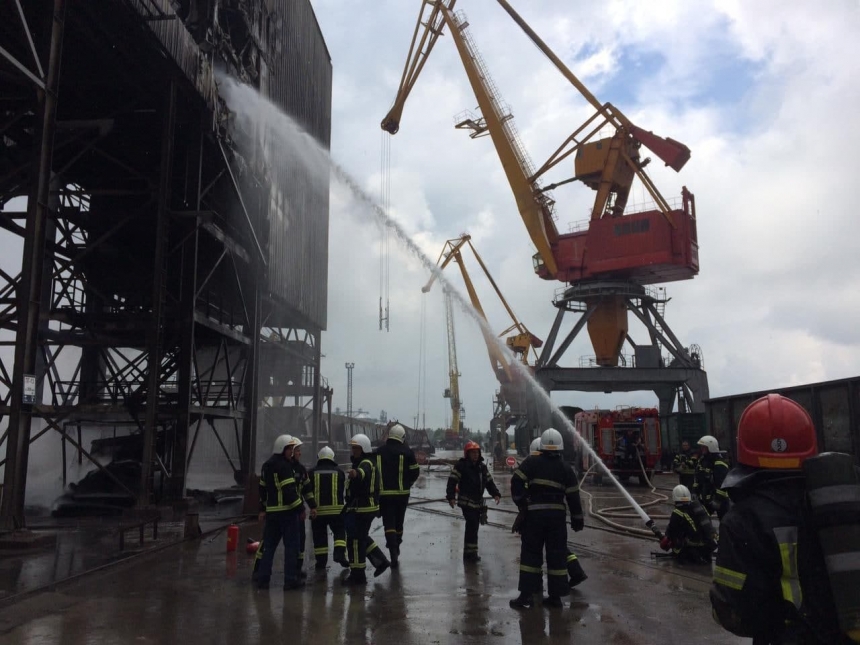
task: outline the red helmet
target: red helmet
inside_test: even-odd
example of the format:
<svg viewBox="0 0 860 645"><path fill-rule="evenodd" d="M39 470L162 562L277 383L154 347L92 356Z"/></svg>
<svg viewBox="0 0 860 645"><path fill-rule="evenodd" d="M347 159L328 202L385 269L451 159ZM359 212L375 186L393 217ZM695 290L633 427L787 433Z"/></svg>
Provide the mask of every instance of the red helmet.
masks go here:
<svg viewBox="0 0 860 645"><path fill-rule="evenodd" d="M779 469L799 469L806 458L816 455L818 451L814 424L809 414L801 405L792 400L777 394L768 394L750 404L741 415L738 425L737 443L738 447L737 459L740 464L758 468Z"/></svg>
<svg viewBox="0 0 860 645"><path fill-rule="evenodd" d="M480 452L481 449L479 444L474 441L469 440L464 447L464 457L468 457L469 451L473 450L477 450Z"/></svg>

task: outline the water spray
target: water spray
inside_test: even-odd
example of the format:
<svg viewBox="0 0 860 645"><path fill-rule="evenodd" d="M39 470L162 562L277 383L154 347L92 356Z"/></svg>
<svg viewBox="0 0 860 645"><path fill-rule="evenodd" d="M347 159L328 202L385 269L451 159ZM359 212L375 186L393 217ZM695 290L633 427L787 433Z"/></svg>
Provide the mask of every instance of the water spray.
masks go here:
<svg viewBox="0 0 860 645"><path fill-rule="evenodd" d="M398 223L335 161L324 147L292 118L252 88L218 72L217 77L222 96L246 130L245 134L254 131L253 118L261 118L269 127L268 134L281 140L284 145L275 147L278 151L293 150L298 158L313 175L328 178L330 173L354 195L374 216L377 224L392 231L401 244L448 290L463 312L477 322L485 336L493 339L536 394L561 419L564 426L595 461L625 498L643 522L658 538L663 537L654 521L619 481L584 438L579 433L525 366L515 359L507 346L497 338L484 319L454 287L438 267L421 249Z"/></svg>

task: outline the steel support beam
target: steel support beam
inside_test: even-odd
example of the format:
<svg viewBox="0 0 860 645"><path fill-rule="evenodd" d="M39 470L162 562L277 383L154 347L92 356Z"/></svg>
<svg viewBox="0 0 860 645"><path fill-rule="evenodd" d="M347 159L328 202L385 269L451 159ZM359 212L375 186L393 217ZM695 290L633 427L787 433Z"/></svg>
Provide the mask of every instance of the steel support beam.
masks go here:
<svg viewBox="0 0 860 645"><path fill-rule="evenodd" d="M0 531L24 526L24 502L28 463L31 420L31 409L23 403L23 382L25 374L34 374L39 347L38 333L41 305L43 266L49 208L48 203L51 176L63 39L64 38L66 0L52 0L48 3L52 18L45 91L38 91L40 119L38 145L33 167L37 170L29 192L27 226L22 261L22 280L19 293L19 314L11 395L11 408L3 498L0 507Z"/></svg>
<svg viewBox="0 0 860 645"><path fill-rule="evenodd" d="M169 226L170 193L172 184L171 177L173 156L177 90L175 82L171 81L167 93L161 153L154 251L151 312L148 346L146 412L143 430L143 447L141 469L141 482L138 500L139 506L148 506L151 502L151 481L160 394L159 382L163 345L163 321L166 284L166 263Z"/></svg>
<svg viewBox="0 0 860 645"><path fill-rule="evenodd" d="M256 446L258 409L260 404L258 392L260 373L260 336L262 317L262 299L260 285L255 280L253 290L249 298L252 303L252 320L249 332L254 340L252 346L248 350L248 362L245 373L245 382L243 388L243 401L246 413L243 423L242 460L241 468L245 478L244 513L249 514L256 514L258 510L252 502L257 498L255 489L258 481L254 475L256 470Z"/></svg>

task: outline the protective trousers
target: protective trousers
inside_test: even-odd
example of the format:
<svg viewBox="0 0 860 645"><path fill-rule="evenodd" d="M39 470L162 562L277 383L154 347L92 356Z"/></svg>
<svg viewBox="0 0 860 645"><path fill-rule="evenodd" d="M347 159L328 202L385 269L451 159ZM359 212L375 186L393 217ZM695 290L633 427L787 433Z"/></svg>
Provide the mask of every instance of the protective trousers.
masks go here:
<svg viewBox="0 0 860 645"><path fill-rule="evenodd" d="M530 511L522 532L519 581L518 588L520 592L532 594L540 593L542 588L542 569L544 548L546 551L548 581L547 592L551 598L569 595L567 559L568 555L566 515L564 511Z"/></svg>
<svg viewBox="0 0 860 645"><path fill-rule="evenodd" d="M386 495L380 497L379 503L385 532L386 546L389 550L393 548L397 549L402 542L403 531L405 514L408 506L409 495Z"/></svg>
<svg viewBox="0 0 860 645"><path fill-rule="evenodd" d="M297 563L297 567L298 571L301 571L303 567L305 555L307 534L306 536L306 525L305 521L301 520L299 522L299 547Z"/></svg>
<svg viewBox="0 0 860 645"><path fill-rule="evenodd" d="M480 521L481 509L466 507L461 507L465 521L465 528L463 557L466 558L477 556L478 552L478 533Z"/></svg>
<svg viewBox="0 0 860 645"><path fill-rule="evenodd" d="M316 564L321 567L325 566L328 560L328 532L330 529L333 536L333 561L338 562L346 562L346 539L343 518L342 514L319 516L311 521L311 526Z"/></svg>
<svg viewBox="0 0 860 645"><path fill-rule="evenodd" d="M299 534L300 522L298 514L294 512L285 511L266 514L263 538L260 549L262 553L259 562L259 566L255 568L254 577L257 583L261 585L268 584L271 576L275 552L279 542L283 541L284 547L284 578L285 584L296 582L298 573L297 567L299 543Z"/></svg>
<svg viewBox="0 0 860 645"><path fill-rule="evenodd" d="M350 573L363 575L366 568L365 557L371 543L369 532L374 517L374 513L366 513L350 512L345 520L347 537Z"/></svg>

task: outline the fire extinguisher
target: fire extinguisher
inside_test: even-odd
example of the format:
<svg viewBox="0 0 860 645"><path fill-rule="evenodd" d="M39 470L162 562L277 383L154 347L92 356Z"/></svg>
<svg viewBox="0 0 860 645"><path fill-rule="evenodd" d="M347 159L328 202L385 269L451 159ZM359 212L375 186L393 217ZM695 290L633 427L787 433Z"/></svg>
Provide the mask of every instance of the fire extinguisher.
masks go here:
<svg viewBox="0 0 860 645"><path fill-rule="evenodd" d="M227 529L227 552L231 552L236 551L238 543L239 533L239 527L234 524L230 524Z"/></svg>

